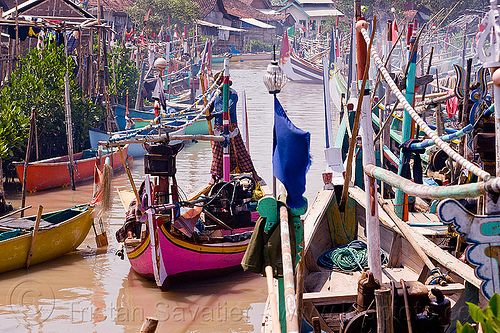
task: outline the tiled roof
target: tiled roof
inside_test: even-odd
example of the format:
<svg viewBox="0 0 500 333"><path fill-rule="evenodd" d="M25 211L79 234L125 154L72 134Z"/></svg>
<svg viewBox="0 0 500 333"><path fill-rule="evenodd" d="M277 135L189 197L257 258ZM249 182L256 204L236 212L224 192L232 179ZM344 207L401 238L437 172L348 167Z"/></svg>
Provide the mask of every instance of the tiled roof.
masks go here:
<svg viewBox="0 0 500 333"><path fill-rule="evenodd" d="M283 20L285 16L281 14L279 15L271 15L265 14L240 0L222 0L224 7L228 14L240 18L253 18L264 22L276 20Z"/></svg>
<svg viewBox="0 0 500 333"><path fill-rule="evenodd" d="M103 10L106 12L125 12L126 8L133 5L135 1L133 0L100 0L101 5L103 6ZM89 0L87 8L90 10L98 5L98 0Z"/></svg>
<svg viewBox="0 0 500 333"><path fill-rule="evenodd" d="M217 4L217 0L195 0L198 4L201 10L200 19L202 19L206 17L214 8Z"/></svg>

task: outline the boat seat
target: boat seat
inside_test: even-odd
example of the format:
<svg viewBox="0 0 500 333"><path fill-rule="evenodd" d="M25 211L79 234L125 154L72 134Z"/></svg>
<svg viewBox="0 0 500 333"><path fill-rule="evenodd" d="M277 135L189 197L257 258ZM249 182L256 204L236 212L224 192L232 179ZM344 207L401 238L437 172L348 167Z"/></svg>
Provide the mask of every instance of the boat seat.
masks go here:
<svg viewBox="0 0 500 333"><path fill-rule="evenodd" d="M27 231L33 230L35 223L35 221L28 219L20 218L9 217L3 218L0 222L0 227L12 229L19 229ZM58 224L54 224L41 219L40 221L39 230L45 230L50 229L56 226Z"/></svg>

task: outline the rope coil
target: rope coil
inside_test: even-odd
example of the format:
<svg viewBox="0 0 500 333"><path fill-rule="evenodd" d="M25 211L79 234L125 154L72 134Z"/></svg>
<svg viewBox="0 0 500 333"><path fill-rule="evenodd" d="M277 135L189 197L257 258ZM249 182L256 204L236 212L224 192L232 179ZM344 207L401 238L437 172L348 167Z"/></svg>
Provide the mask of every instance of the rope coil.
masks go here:
<svg viewBox="0 0 500 333"><path fill-rule="evenodd" d="M369 52L375 61L377 67L393 92L412 118L426 135L432 139L435 143L441 149L461 166L473 173L483 180L487 180L492 177L489 173L481 169L461 156L439 137L437 135L434 131L432 131L422 118L418 115L412 106L407 101L390 76L387 70L384 66L373 44ZM361 31L362 35L368 44L370 40L370 37L366 29L362 28Z"/></svg>

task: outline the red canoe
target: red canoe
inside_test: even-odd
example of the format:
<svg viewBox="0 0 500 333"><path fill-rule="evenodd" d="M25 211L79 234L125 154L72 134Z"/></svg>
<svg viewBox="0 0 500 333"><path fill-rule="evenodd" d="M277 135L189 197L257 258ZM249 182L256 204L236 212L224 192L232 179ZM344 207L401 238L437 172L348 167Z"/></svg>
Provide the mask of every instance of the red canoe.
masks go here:
<svg viewBox="0 0 500 333"><path fill-rule="evenodd" d="M58 157L29 163L27 178L27 183L26 187L27 191L36 191L63 186L70 184L70 179L68 167L69 156ZM89 149L74 155L75 165L75 182L92 179L94 175L94 172L97 149ZM107 154L103 154L103 163L105 158L109 156L114 170L116 170L122 167L122 163L119 151L117 150L112 153ZM24 161L14 163L18 177L23 184ZM128 156L128 145L121 149L126 159Z"/></svg>

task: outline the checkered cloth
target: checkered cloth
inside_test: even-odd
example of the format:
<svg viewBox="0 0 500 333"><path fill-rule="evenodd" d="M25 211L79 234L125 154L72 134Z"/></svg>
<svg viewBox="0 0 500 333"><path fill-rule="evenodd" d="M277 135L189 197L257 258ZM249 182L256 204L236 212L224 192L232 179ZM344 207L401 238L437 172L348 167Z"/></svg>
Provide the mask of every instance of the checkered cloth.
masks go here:
<svg viewBox="0 0 500 333"><path fill-rule="evenodd" d="M255 170L250 156L244 144L240 132L236 136L230 139L230 169L232 173L237 167L240 173L251 173ZM223 147L217 142L212 141L212 151L213 157L211 169L211 174L221 178L223 177ZM232 131L238 127L236 122L229 125L229 130ZM223 132L223 126L215 125L215 129Z"/></svg>

